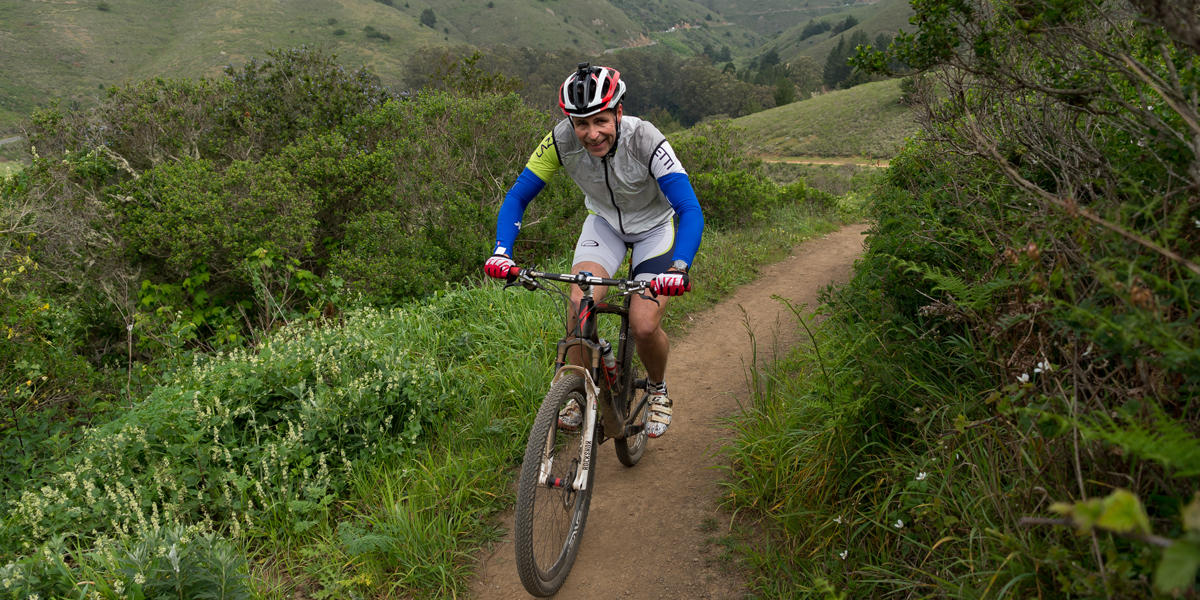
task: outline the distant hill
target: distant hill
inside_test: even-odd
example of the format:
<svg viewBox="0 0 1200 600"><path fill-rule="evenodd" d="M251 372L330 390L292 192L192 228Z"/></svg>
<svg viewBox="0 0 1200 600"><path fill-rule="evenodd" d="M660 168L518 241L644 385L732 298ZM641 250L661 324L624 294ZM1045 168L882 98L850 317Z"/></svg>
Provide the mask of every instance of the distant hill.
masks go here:
<svg viewBox="0 0 1200 600"><path fill-rule="evenodd" d="M870 12L874 6L888 0L701 0L702 4L723 15L729 20L754 31L760 35L772 38L797 25L802 26L810 20L849 10L855 10L865 13Z"/></svg>
<svg viewBox="0 0 1200 600"><path fill-rule="evenodd" d="M489 46L503 43L545 50L578 49L581 54L596 55L604 50L655 43L655 38L687 54L706 43L730 46L733 52L743 52L765 40L691 0L458 0L451 2L420 0L290 0L283 2L248 2L241 0L51 0L0 3L0 55L5 56L5 75L0 80L0 132L11 131L13 124L50 98L62 98L68 103L89 104L102 94L104 87L133 79L214 76L227 64L241 64L253 57L263 57L268 49L308 45L334 52L347 67L367 66L389 85L404 86L404 63L417 47L445 45Z"/></svg>
<svg viewBox="0 0 1200 600"><path fill-rule="evenodd" d="M858 31L864 32L872 43L880 32L890 36L909 26L908 19L914 14L908 0L880 0L869 4L857 4L817 18L798 23L775 36L773 40L764 45L763 51L775 50L783 61L793 60L798 56L809 56L821 64L837 44L839 36L849 37ZM840 33L825 32L802 39L804 30L810 20L824 21L834 26L850 16L857 20L858 24Z"/></svg>
<svg viewBox="0 0 1200 600"><path fill-rule="evenodd" d="M859 156L875 158L891 158L898 152L905 138L917 132L914 110L901 104L900 80L893 79L865 84L848 89L821 94L810 99L770 109L735 119L734 124L746 130L744 137L754 152L769 156Z"/></svg>
<svg viewBox="0 0 1200 600"><path fill-rule="evenodd" d="M908 8L904 0L791 0L402 0L293 0L268 2L236 0L25 0L0 3L0 55L5 56L5 74L0 79L0 134L9 133L37 107L58 98L68 106L92 105L108 86L139 79L218 76L226 65L240 65L252 58L263 58L270 49L310 45L336 54L346 67L366 66L389 86L405 88L405 65L419 48L508 45L589 57L624 48L656 44L685 56L709 52L734 59L753 57L773 47L785 61L797 52L820 52L822 40L795 41L797 28L814 18L833 18L846 12L862 16L861 28L896 29L888 25L875 25L873 13L897 4ZM778 41L771 37L786 29ZM894 16L879 21L891 24Z"/></svg>

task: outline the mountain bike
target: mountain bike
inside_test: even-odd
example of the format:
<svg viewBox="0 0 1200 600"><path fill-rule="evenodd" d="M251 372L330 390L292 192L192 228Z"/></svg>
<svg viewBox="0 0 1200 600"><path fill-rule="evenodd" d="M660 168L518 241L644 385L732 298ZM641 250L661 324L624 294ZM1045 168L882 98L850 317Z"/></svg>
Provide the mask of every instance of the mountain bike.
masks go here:
<svg viewBox="0 0 1200 600"><path fill-rule="evenodd" d="M578 285L583 292L576 325L558 342L555 372L530 432L518 482L514 540L518 572L525 589L534 596L550 596L557 592L565 580L578 553L593 490L595 448L611 437L619 462L632 468L641 458L647 444L648 395L634 401L638 390L646 390L645 378L638 378L632 359L634 347L629 331L629 305L634 294L654 301L651 282L602 278L585 272L577 274L550 273L512 267L509 286L521 285L531 290L548 289L567 297L558 285L543 286L542 280ZM599 336L597 317L608 313L621 317L617 345L613 348L615 368L605 368L606 341ZM583 424L571 431L559 425L559 412L573 399L583 410ZM607 286L625 298L620 306L595 301L594 287ZM584 366L569 364L573 352ZM568 298L565 310L572 309Z"/></svg>

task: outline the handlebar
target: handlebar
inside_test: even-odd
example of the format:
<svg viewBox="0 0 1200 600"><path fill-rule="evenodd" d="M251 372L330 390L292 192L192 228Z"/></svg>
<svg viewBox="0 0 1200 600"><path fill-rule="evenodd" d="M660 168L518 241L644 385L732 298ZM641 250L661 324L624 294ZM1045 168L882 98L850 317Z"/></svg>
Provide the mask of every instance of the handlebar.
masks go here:
<svg viewBox="0 0 1200 600"><path fill-rule="evenodd" d="M586 290L593 286L603 286L614 287L624 294L649 292L653 298L658 295L651 280L637 280L615 279L599 277L587 272L583 272L576 274L565 274L539 271L520 267L513 265L509 271L510 286L517 283L537 285L535 279L544 279L577 285Z"/></svg>

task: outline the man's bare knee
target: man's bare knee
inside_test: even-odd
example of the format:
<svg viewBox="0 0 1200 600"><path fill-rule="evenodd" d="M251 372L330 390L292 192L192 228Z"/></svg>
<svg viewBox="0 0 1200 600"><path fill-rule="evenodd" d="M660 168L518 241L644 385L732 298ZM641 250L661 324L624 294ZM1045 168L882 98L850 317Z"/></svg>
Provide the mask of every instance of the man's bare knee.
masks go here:
<svg viewBox="0 0 1200 600"><path fill-rule="evenodd" d="M652 339L660 329L658 322L651 320L637 322L631 321L630 326L630 331L635 340Z"/></svg>

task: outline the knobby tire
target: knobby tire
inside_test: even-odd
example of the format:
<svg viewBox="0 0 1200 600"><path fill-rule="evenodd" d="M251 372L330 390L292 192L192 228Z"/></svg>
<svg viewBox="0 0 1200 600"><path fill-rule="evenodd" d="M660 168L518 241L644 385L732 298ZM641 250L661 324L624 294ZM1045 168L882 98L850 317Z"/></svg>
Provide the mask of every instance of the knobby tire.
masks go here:
<svg viewBox="0 0 1200 600"><path fill-rule="evenodd" d="M587 516L596 468L594 442L589 451L588 460L591 464L585 489L579 492L569 488L579 467L581 455L582 429L572 432L558 430L558 413L571 397L586 407L586 396L583 380L574 374L560 378L549 390L536 416L529 436L518 483L514 533L517 569L523 585L530 594L541 597L554 595L564 582L578 553ZM538 485L539 473L544 451L552 433L554 438L554 459L550 479L561 478L567 483L559 488Z"/></svg>
<svg viewBox="0 0 1200 600"><path fill-rule="evenodd" d="M637 464L644 452L647 445L648 438L645 428L648 421L649 413L648 405L642 407L641 411L632 422L642 426L641 431L633 436L622 439L614 439L614 447L619 461L626 467L632 467ZM636 405L636 392L631 389L625 394L624 403L624 411L627 415ZM630 377L630 382L637 377Z"/></svg>

